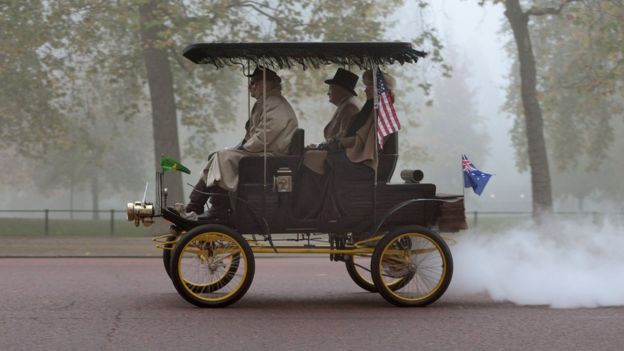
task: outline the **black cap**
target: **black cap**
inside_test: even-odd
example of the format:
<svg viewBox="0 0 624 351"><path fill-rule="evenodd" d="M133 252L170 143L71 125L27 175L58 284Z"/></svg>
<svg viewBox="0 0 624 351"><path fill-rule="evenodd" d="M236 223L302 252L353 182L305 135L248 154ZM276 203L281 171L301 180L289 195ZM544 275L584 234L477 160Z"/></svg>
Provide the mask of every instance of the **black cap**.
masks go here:
<svg viewBox="0 0 624 351"><path fill-rule="evenodd" d="M325 80L325 84L331 84L340 86L344 88L355 96L358 94L354 90L356 85L359 78L357 75L347 70L340 68L339 67L332 79Z"/></svg>
<svg viewBox="0 0 624 351"><path fill-rule="evenodd" d="M265 68L266 75L266 79L272 81L281 82L281 78L277 75L277 73L267 68ZM263 76L263 68L261 67L256 67L252 74L246 76L253 79L254 78L261 80L262 80Z"/></svg>

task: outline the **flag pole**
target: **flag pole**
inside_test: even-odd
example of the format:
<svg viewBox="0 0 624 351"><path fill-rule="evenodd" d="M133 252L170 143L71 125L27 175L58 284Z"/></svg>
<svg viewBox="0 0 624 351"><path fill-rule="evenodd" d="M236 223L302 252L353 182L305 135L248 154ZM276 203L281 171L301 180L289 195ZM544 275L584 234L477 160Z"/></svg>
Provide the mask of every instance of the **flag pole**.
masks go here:
<svg viewBox="0 0 624 351"><path fill-rule="evenodd" d="M247 108L248 116L247 123L250 123L251 117L251 104L249 86L251 81L251 77L248 77L251 75L250 62L248 58L247 61L247 72L243 72L247 77ZM248 131L246 127L246 132Z"/></svg>
<svg viewBox="0 0 624 351"><path fill-rule="evenodd" d="M460 184L462 189L462 197L466 198L465 197L465 182L464 178L463 161L463 155L462 155L460 164L461 172L461 180Z"/></svg>
<svg viewBox="0 0 624 351"><path fill-rule="evenodd" d="M262 68L263 74L263 99L262 104L263 102L263 168L264 172L263 184L264 190L266 190L267 184L267 151L266 128L266 69L264 64Z"/></svg>
<svg viewBox="0 0 624 351"><path fill-rule="evenodd" d="M377 84L377 75L378 65L373 64L373 78L374 112L374 119L373 121L374 125L375 143L375 155L379 161L378 154L379 150L378 127L378 116L379 102ZM377 167L374 168L375 174L374 183L375 189L377 186Z"/></svg>
<svg viewBox="0 0 624 351"><path fill-rule="evenodd" d="M373 98L374 104L373 115L374 133L374 141L375 147L374 152L374 156L377 160L374 168L374 178L373 201L373 222L376 223L376 208L377 190L378 184L377 180L378 172L379 154L378 156L379 149L378 142L379 144L377 127L378 121L378 111L379 105L377 87L377 75L378 65L373 63L372 65L373 75Z"/></svg>

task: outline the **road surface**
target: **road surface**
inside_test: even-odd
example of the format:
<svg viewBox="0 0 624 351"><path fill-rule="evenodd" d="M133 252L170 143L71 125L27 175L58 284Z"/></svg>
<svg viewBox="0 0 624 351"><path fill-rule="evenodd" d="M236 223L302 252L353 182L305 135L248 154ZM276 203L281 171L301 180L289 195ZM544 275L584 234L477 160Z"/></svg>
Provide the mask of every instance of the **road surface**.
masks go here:
<svg viewBox="0 0 624 351"><path fill-rule="evenodd" d="M225 309L199 309L185 302L176 292L157 258L0 258L0 350L323 350L624 350L624 308L606 308L561 310L544 307L525 307L491 301L485 296L457 296L451 290L438 302L426 308L400 308L390 305L378 295L362 291L348 277L343 264L330 262L326 257L257 258L253 285L241 301Z"/></svg>

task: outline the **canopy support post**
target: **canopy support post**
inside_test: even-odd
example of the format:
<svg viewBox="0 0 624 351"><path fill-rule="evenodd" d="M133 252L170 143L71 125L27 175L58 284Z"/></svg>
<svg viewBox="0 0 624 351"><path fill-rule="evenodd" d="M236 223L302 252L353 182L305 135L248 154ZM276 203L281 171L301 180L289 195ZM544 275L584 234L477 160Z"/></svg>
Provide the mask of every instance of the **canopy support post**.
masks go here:
<svg viewBox="0 0 624 351"><path fill-rule="evenodd" d="M374 155L377 159L377 162L374 168L374 178L373 201L373 222L376 223L376 216L377 194L378 183L377 179L378 177L379 151L378 142L379 144L378 135L378 122L377 124L379 103L377 88L377 75L378 65L374 63L371 65L373 73L373 90L374 110L373 108L374 140L375 148Z"/></svg>
<svg viewBox="0 0 624 351"><path fill-rule="evenodd" d="M247 76L247 105L248 119L247 123L251 123L251 105L249 85L250 85L251 79L250 75L251 75L250 63L248 59L247 62L247 71L244 70L244 75ZM248 125L249 124L246 124L246 130Z"/></svg>
<svg viewBox="0 0 624 351"><path fill-rule="evenodd" d="M266 69L264 64L262 68L263 72L263 158L264 170L263 185L266 192L267 186L267 154L266 123Z"/></svg>

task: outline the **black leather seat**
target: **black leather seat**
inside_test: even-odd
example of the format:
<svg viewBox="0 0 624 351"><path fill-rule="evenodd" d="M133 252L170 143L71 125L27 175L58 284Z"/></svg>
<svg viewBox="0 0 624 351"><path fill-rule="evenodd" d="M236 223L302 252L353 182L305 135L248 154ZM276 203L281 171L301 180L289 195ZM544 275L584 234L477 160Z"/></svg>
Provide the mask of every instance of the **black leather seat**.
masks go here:
<svg viewBox="0 0 624 351"><path fill-rule="evenodd" d="M284 156L267 156L267 182L272 183L272 175L281 167L287 167L294 171L296 171L300 165L304 149L305 135L303 129L298 128L293 135L289 148L289 154ZM261 154L257 156L248 156L241 158L239 166L239 184L254 183L263 183L264 179L263 175L264 163L264 158Z"/></svg>
<svg viewBox="0 0 624 351"><path fill-rule="evenodd" d="M302 155L304 152L305 144L304 146L304 141L305 133L303 129L299 128L297 128L294 133L289 147L289 155Z"/></svg>
<svg viewBox="0 0 624 351"><path fill-rule="evenodd" d="M383 182L388 183L392 177L398 160L399 153L398 146L398 133L393 133L386 138L382 152L379 156L379 160L377 176L377 182Z"/></svg>

